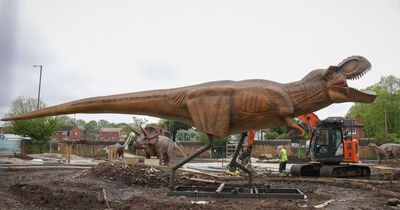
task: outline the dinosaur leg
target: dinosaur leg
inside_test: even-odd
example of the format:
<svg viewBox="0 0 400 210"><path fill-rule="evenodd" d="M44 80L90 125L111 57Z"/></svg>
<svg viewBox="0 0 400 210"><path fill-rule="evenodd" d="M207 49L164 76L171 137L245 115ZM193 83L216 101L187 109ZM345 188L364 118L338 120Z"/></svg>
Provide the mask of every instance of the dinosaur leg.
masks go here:
<svg viewBox="0 0 400 210"><path fill-rule="evenodd" d="M287 117L283 119L286 126L289 128L295 129L299 134L300 137L303 137L305 133L303 128L296 124L291 121L291 118Z"/></svg>
<svg viewBox="0 0 400 210"><path fill-rule="evenodd" d="M188 156L179 162L171 168L170 184L169 187L172 188L175 186L175 182L176 170L186 163L190 161L202 153L206 151L212 147L214 143L213 142L213 135L209 134L207 134L208 138L208 144L204 146L200 149L194 153Z"/></svg>

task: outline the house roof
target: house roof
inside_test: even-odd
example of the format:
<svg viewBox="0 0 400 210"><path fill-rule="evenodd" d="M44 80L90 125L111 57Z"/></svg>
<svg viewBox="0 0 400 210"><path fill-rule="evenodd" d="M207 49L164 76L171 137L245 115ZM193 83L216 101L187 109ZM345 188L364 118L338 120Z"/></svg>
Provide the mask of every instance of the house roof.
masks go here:
<svg viewBox="0 0 400 210"><path fill-rule="evenodd" d="M124 129L120 128L102 128L101 127L100 132L120 132Z"/></svg>
<svg viewBox="0 0 400 210"><path fill-rule="evenodd" d="M329 117L324 120L332 121L336 121L339 120L343 121L345 126L354 127L363 127L363 124L358 123L352 120L350 120L344 117Z"/></svg>

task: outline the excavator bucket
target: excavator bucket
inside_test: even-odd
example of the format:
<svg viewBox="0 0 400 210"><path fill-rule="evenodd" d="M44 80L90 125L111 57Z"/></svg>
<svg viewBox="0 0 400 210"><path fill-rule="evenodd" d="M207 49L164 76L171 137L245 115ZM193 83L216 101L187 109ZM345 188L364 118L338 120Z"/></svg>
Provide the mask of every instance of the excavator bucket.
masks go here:
<svg viewBox="0 0 400 210"><path fill-rule="evenodd" d="M312 128L316 127L318 122L319 122L319 120L318 116L313 113L309 113L307 114L301 115L297 117L295 117L302 121L306 123L307 123L308 126Z"/></svg>

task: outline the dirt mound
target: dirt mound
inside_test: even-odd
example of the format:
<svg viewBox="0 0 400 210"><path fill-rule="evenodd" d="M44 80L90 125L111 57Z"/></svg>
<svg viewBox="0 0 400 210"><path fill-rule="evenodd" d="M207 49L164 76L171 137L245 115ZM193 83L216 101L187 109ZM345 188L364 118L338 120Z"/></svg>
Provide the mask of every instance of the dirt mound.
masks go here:
<svg viewBox="0 0 400 210"><path fill-rule="evenodd" d="M168 186L169 182L169 174L168 169L160 167L149 166L140 164L134 165L129 165L119 162L103 162L90 169L84 171L80 173L80 176L92 176L104 178L106 179L120 181L128 185L137 185L147 187L164 187Z"/></svg>
<svg viewBox="0 0 400 210"><path fill-rule="evenodd" d="M32 208L36 208L61 207L64 209L79 209L85 206L89 206L92 208L99 209L103 207L99 202L92 202L97 200L97 197L93 194L77 189L76 191L72 191L60 189L55 190L45 186L24 184L17 184L10 186L9 191L12 194L20 198L20 202L24 203L27 207Z"/></svg>

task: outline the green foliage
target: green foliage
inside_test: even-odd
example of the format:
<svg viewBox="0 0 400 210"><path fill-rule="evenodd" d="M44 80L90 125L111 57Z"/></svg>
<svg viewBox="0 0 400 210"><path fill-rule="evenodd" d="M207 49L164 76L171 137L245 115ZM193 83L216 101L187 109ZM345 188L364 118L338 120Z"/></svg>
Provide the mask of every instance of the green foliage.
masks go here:
<svg viewBox="0 0 400 210"><path fill-rule="evenodd" d="M58 130L60 126L58 122L55 118L51 117L52 118L44 118L28 120L18 121L14 121L13 120L11 130L16 134L30 137L34 140L39 141L46 142L50 141L51 137L52 136L54 132Z"/></svg>
<svg viewBox="0 0 400 210"><path fill-rule="evenodd" d="M192 128L189 128L191 129L185 130L181 129L177 131L176 137L178 140L187 141L197 141L199 139L200 133L194 130L196 129Z"/></svg>
<svg viewBox="0 0 400 210"><path fill-rule="evenodd" d="M115 126L115 124L113 123L108 122L107 120L102 119L98 121L97 124L99 129L102 128L116 127Z"/></svg>
<svg viewBox="0 0 400 210"><path fill-rule="evenodd" d="M290 139L289 134L288 133L284 133L279 135L275 138L278 139Z"/></svg>
<svg viewBox="0 0 400 210"><path fill-rule="evenodd" d="M43 147L49 140L50 142L51 137L55 131L59 130L60 125L58 120L53 117L48 118L41 118L29 120L16 121L12 121L10 129L13 133L24 136L29 136L35 141L40 142L41 145L40 152L42 152ZM19 115L24 113L36 110L37 106L37 101L33 98L23 97L19 97L14 100L12 105L11 112L7 115L12 116ZM45 107L45 104L42 102L39 103L41 108Z"/></svg>
<svg viewBox="0 0 400 210"><path fill-rule="evenodd" d="M192 126L186 124L178 121L173 120L169 120L162 119L159 123L167 126L168 130L172 135L173 139L173 141L175 141L177 132L179 130L186 130L192 128Z"/></svg>
<svg viewBox="0 0 400 210"><path fill-rule="evenodd" d="M86 131L94 130L98 130L99 128L97 122L94 120L89 121L88 123L86 123L84 127Z"/></svg>
<svg viewBox="0 0 400 210"><path fill-rule="evenodd" d="M76 121L76 126L80 129L84 131L85 131L85 127L86 123L85 120L79 119Z"/></svg>
<svg viewBox="0 0 400 210"><path fill-rule="evenodd" d="M286 126L279 126L272 129L274 131L279 135L283 134L288 132L288 128L287 130Z"/></svg>
<svg viewBox="0 0 400 210"><path fill-rule="evenodd" d="M265 136L267 140L271 139L275 139L277 138L279 134L276 132L272 130L268 129L268 130L265 135Z"/></svg>
<svg viewBox="0 0 400 210"><path fill-rule="evenodd" d="M74 119L68 116L64 116L66 115L62 116L56 116L55 119L59 122L60 126L71 126L75 125Z"/></svg>
<svg viewBox="0 0 400 210"><path fill-rule="evenodd" d="M135 127L133 128L137 128L144 127L148 122L148 120L147 119L135 116L132 116L133 120L133 123L131 123L131 126Z"/></svg>
<svg viewBox="0 0 400 210"><path fill-rule="evenodd" d="M381 77L380 82L366 89L376 92L378 96L373 104L363 104L357 103L349 110L348 114L350 118L354 119L356 115L360 115L364 125L365 137L372 137L377 139L378 143L399 141L400 135L400 78L390 75L391 76Z"/></svg>
<svg viewBox="0 0 400 210"><path fill-rule="evenodd" d="M226 142L230 140L231 138L230 136L226 137L218 137L214 136L213 141L214 142L214 146L226 146ZM206 144L208 144L208 137L207 135L203 133L198 133L200 134L199 137L199 141L201 141L205 143Z"/></svg>

